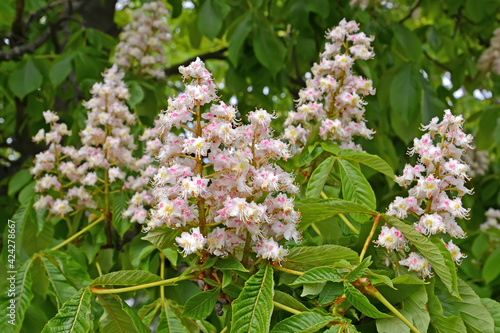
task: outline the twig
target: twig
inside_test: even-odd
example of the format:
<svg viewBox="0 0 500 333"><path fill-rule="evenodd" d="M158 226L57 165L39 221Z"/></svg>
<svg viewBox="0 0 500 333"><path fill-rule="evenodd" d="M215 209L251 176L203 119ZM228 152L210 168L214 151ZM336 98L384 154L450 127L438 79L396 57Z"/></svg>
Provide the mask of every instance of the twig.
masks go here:
<svg viewBox="0 0 500 333"><path fill-rule="evenodd" d="M203 61L207 60L208 59L216 59L225 60L226 58L227 57L223 54L227 51L227 48L223 48L219 50L196 56L183 62L183 63L172 66L164 70L166 76L168 76L179 73L178 72L178 67L181 66L187 66L192 62L199 58Z"/></svg>
<svg viewBox="0 0 500 333"><path fill-rule="evenodd" d="M418 8L422 1L423 0L418 0L415 4L410 10L408 14L402 19L398 22L401 24L405 21L410 18L414 11Z"/></svg>

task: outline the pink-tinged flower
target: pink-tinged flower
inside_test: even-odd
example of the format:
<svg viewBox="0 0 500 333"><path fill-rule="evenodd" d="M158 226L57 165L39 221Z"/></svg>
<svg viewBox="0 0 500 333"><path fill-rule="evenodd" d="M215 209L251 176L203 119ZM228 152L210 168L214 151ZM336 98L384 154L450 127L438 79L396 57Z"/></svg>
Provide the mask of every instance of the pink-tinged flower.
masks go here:
<svg viewBox="0 0 500 333"><path fill-rule="evenodd" d="M389 251L396 250L396 251L405 249L407 246L407 242L408 242L401 232L394 227L390 228L386 226L382 226L381 232L379 235L378 239L374 242L378 245L384 247Z"/></svg>
<svg viewBox="0 0 500 333"><path fill-rule="evenodd" d="M68 200L66 200L56 199L51 208L51 213L58 216L63 217L68 213L72 211L73 211L73 209L69 204Z"/></svg>
<svg viewBox="0 0 500 333"><path fill-rule="evenodd" d="M426 258L419 254L412 251L407 258L400 261L399 260L399 264L403 266L408 267L408 270L416 273L420 276L424 278L432 276L431 271L431 266Z"/></svg>
<svg viewBox="0 0 500 333"><path fill-rule="evenodd" d="M204 247L206 240L200 231L200 227L196 227L191 229L191 233L183 232L180 237L176 237L176 241L180 247L184 248L182 252L186 256L192 253L201 251Z"/></svg>

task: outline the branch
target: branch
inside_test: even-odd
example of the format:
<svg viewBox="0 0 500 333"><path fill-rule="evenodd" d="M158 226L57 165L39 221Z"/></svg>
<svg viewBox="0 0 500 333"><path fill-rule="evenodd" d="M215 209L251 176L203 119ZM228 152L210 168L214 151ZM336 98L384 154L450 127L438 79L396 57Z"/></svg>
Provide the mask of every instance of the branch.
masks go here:
<svg viewBox="0 0 500 333"><path fill-rule="evenodd" d="M203 61L207 60L208 59L216 59L225 60L226 58L227 57L223 54L227 51L228 48L223 48L219 50L196 56L183 62L183 63L172 66L168 68L164 71L167 77L174 74L177 74L179 66L188 66L191 62L195 61L198 57Z"/></svg>
<svg viewBox="0 0 500 333"><path fill-rule="evenodd" d="M16 3L16 11L14 20L12 26L12 34L11 43L15 46L23 43L25 39L25 37L23 33L23 17L25 6L25 1L23 0L17 0Z"/></svg>
<svg viewBox="0 0 500 333"><path fill-rule="evenodd" d="M425 51L423 51L424 55L430 60L435 63L439 67L449 72L452 72L452 70L448 67L442 63L437 60L433 58Z"/></svg>
<svg viewBox="0 0 500 333"><path fill-rule="evenodd" d="M418 8L422 1L423 0L418 0L415 4L410 10L408 14L402 19L398 22L401 24L412 16L413 12Z"/></svg>

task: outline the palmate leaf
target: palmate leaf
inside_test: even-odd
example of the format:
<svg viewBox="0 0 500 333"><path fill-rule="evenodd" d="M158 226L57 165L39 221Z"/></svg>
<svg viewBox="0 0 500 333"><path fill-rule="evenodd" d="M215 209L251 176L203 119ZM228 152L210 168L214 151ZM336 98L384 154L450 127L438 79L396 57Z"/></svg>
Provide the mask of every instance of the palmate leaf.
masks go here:
<svg viewBox="0 0 500 333"><path fill-rule="evenodd" d="M43 329L42 333L62 332L75 333L79 333L88 332L90 329L90 324L91 302L92 294L88 288L84 288L79 291L68 301L64 304L55 317L50 320Z"/></svg>
<svg viewBox="0 0 500 333"><path fill-rule="evenodd" d="M459 297L458 288L457 276L455 268L449 252L445 247L433 242L428 238L423 235L411 226L396 218L391 216L384 215L389 225L393 226L402 232L405 237L422 253L427 259L436 273L441 279L450 293L455 297Z"/></svg>
<svg viewBox="0 0 500 333"><path fill-rule="evenodd" d="M304 312L299 314L294 315L282 321L275 325L271 331L271 333L307 333L316 332L320 329L327 325L330 321L336 319L331 316L324 316L320 314L313 312Z"/></svg>
<svg viewBox="0 0 500 333"><path fill-rule="evenodd" d="M139 333L147 333L152 331L145 326L137 314L124 302L117 295L103 294L98 294L97 298L104 309L104 313L99 322L99 327L101 332Z"/></svg>
<svg viewBox="0 0 500 333"><path fill-rule="evenodd" d="M113 272L99 277L94 280L91 285L124 286L129 286L143 284L160 281L163 280L158 276L148 271L134 270L120 270L122 271Z"/></svg>
<svg viewBox="0 0 500 333"><path fill-rule="evenodd" d="M157 333L189 333L189 330L183 325L181 320L175 315L174 310L169 306L168 301L164 301L161 310L160 317L160 321L157 328Z"/></svg>
<svg viewBox="0 0 500 333"><path fill-rule="evenodd" d="M248 279L242 291L237 299L232 304L232 322L231 333L251 332L260 333L268 332L273 308L273 295L274 289L273 272L271 266L268 264L263 267L255 274Z"/></svg>
<svg viewBox="0 0 500 333"><path fill-rule="evenodd" d="M2 309L0 321L0 328L2 331L11 332L13 328L15 332L19 332L21 330L25 315L28 308L29 307L34 296L32 289L32 279L30 269L34 259L31 258L19 267L16 274L15 273L14 293L13 297L8 294L10 287L10 281L1 299ZM7 307L14 303L15 309L11 310ZM13 319L14 320L14 325L12 325L7 322ZM7 279L11 276L8 272ZM8 315L12 314L13 318Z"/></svg>
<svg viewBox="0 0 500 333"><path fill-rule="evenodd" d="M213 310L219 296L220 292L220 288L216 288L195 295L188 299L184 307L184 311L181 317L188 317L194 319L205 319Z"/></svg>
<svg viewBox="0 0 500 333"><path fill-rule="evenodd" d="M313 268L324 266L332 266L337 262L343 259L348 261L354 264L359 262L359 257L356 252L346 247L335 245L325 245L321 246L310 246L312 247L305 246L297 247L290 249L290 251L286 261L282 265L286 268L301 271L307 271Z"/></svg>

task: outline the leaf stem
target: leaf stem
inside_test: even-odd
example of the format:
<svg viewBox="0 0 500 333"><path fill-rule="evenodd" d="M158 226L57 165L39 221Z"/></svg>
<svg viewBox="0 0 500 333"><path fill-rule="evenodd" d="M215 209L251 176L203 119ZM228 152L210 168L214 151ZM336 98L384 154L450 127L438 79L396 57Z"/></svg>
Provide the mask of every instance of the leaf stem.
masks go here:
<svg viewBox="0 0 500 333"><path fill-rule="evenodd" d="M339 213L338 215L347 226L350 230L351 230L357 235L359 235L359 230L356 229L351 223L343 214Z"/></svg>
<svg viewBox="0 0 500 333"><path fill-rule="evenodd" d="M120 288L103 289L94 287L94 286L90 287L91 292L94 294L113 294L122 293L144 289L153 287L171 285L169 284L174 284L179 281L192 279L197 277L194 275L187 275L164 280L135 286Z"/></svg>
<svg viewBox="0 0 500 333"><path fill-rule="evenodd" d="M160 276L163 280L164 279L165 261L165 256L162 251L159 251L160 259ZM161 301L164 302L165 298L164 290L164 286L160 286L160 293Z"/></svg>
<svg viewBox="0 0 500 333"><path fill-rule="evenodd" d="M105 219L105 217L106 216L102 215L98 219L87 226L64 241L58 245L52 248L51 251L54 251L59 249L72 241L91 228L99 223Z"/></svg>
<svg viewBox="0 0 500 333"><path fill-rule="evenodd" d="M275 301L273 301L274 306L281 309L289 312L293 314L299 314L303 312L295 309L287 306Z"/></svg>
<svg viewBox="0 0 500 333"><path fill-rule="evenodd" d="M291 274L300 276L305 274L306 273L298 271L292 270L281 266L275 265L271 265L278 270Z"/></svg>
<svg viewBox="0 0 500 333"><path fill-rule="evenodd" d="M376 216L374 221L370 232L365 242L362 250L360 256L360 262L364 261L363 260L363 258L372 239L375 231L377 227L380 217L381 217L380 214Z"/></svg>

